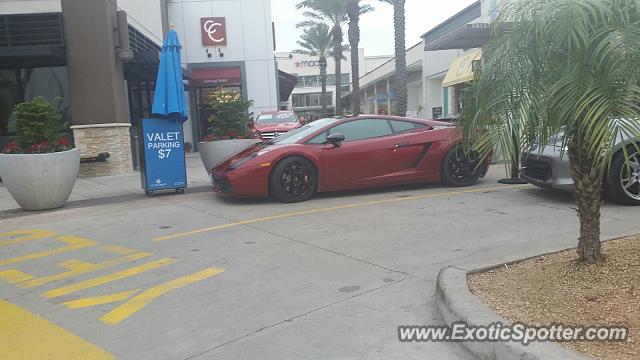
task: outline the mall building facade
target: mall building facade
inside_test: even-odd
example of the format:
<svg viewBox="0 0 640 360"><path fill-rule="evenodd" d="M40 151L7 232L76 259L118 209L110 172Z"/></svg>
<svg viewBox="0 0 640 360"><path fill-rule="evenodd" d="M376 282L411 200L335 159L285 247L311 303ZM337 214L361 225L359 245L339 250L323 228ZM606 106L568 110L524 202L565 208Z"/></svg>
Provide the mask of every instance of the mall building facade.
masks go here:
<svg viewBox="0 0 640 360"><path fill-rule="evenodd" d="M75 144L85 156L93 156L106 151L111 155L107 162L82 165L80 174L90 176L132 172L137 161L137 130L141 119L151 116L150 112L162 42L170 23L174 23L183 46L182 63L188 107L189 120L184 124L185 140L194 149L208 131L208 118L211 114L207 101L210 94L221 89L233 89L254 102L250 111L256 112L275 110L287 92L279 88L280 84L293 86L292 77L277 71L274 55L274 43L270 0L28 0L10 0L0 2L0 145L7 142L11 132L7 127L14 105L41 95L48 99L60 98L63 114L70 123Z"/></svg>
<svg viewBox="0 0 640 360"><path fill-rule="evenodd" d="M481 47L491 36L491 24L496 18L500 10L509 0L478 0L469 6L424 34L420 42L406 50L406 57L408 80L408 107L407 116L429 119L453 119L460 113L465 91L473 79L473 69L481 63ZM360 80L361 90L361 113L378 113L382 110L390 114L395 113L396 99L393 89L393 79L395 72L395 58L391 58L389 61L363 75ZM350 94L345 94L345 100L350 101Z"/></svg>
<svg viewBox="0 0 640 360"><path fill-rule="evenodd" d="M321 92L319 58L293 52L280 52L276 53L278 69L286 73L298 77L290 98L281 107L292 110L299 116L310 118L317 118L321 112L320 100ZM335 115L336 98L335 93L336 78L335 73L335 61L330 56L327 60L327 109L328 115ZM392 59L392 55L366 56L364 49L359 48L359 67L361 75ZM341 76L340 83L343 87L343 93L348 93L351 89L351 52L347 51L341 64ZM350 111L349 107L343 107L344 111Z"/></svg>

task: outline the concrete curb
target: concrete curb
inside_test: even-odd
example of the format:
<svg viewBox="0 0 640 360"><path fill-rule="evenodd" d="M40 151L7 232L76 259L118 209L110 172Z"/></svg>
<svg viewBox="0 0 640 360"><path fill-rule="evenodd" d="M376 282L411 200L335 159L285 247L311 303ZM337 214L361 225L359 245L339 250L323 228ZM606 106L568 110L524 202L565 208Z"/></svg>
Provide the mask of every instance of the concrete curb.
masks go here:
<svg viewBox="0 0 640 360"><path fill-rule="evenodd" d="M437 278L435 299L436 305L445 323L449 324L462 321L470 325L489 325L496 322L507 324L511 323L502 318L470 292L467 281L468 271L453 267L445 267L440 270ZM558 359L569 360L588 360L592 358L564 347L556 343L547 342L543 343L536 342L525 346L518 342L459 342L461 346L481 360L512 360L516 359L527 360L554 360Z"/></svg>

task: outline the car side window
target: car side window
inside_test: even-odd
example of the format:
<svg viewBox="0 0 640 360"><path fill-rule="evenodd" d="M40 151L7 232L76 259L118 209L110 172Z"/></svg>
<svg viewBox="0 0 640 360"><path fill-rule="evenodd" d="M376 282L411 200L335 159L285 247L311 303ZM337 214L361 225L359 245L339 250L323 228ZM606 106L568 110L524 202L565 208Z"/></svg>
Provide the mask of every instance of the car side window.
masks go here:
<svg viewBox="0 0 640 360"><path fill-rule="evenodd" d="M323 132L316 136L310 140L307 141L307 144L323 144L326 142L327 132L328 131L323 131Z"/></svg>
<svg viewBox="0 0 640 360"><path fill-rule="evenodd" d="M394 133L398 134L399 133L403 133L412 131L416 129L422 129L427 128L427 126L423 124L411 122L409 121L393 120L389 120L390 124L393 129Z"/></svg>
<svg viewBox="0 0 640 360"><path fill-rule="evenodd" d="M329 130L329 134L342 133L345 137L345 141L351 141L360 140L379 137L392 135L393 132L388 123L385 119L362 119L346 122L338 125L330 129Z"/></svg>

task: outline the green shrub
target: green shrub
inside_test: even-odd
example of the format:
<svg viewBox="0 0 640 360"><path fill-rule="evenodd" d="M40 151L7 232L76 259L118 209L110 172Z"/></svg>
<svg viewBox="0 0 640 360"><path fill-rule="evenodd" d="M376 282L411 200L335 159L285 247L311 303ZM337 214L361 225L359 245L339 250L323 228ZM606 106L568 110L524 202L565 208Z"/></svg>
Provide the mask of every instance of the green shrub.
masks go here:
<svg viewBox="0 0 640 360"><path fill-rule="evenodd" d="M65 133L68 127L63 119L58 107L61 99L57 98L50 102L41 97L37 97L32 100L18 104L14 108L14 116L9 125L15 130L16 134L13 139L15 141L6 146L3 152L8 153L44 153L68 150L72 147L68 139L64 138Z"/></svg>
<svg viewBox="0 0 640 360"><path fill-rule="evenodd" d="M208 120L211 125L211 133L206 140L228 139L241 138L245 136L247 131L247 124L250 119L248 112L249 107L253 104L253 101L244 101L240 93L236 91L226 91L221 89L210 96L210 103L213 113Z"/></svg>

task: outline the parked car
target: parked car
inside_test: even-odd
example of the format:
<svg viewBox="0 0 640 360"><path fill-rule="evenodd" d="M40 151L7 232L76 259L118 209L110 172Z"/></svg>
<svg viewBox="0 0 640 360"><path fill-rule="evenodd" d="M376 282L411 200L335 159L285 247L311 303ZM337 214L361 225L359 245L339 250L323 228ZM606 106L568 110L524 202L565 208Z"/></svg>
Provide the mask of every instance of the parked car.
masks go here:
<svg viewBox="0 0 640 360"><path fill-rule="evenodd" d="M435 121L386 116L368 115L341 119L328 118L321 119L289 132L262 144L257 144L226 161L212 171L215 192L232 197L264 197L271 196L283 202L294 202L305 201L317 192L377 187L398 184L443 182L457 187L474 185L486 172L487 164L477 167L478 161L473 155L466 155L462 150L459 132L449 124Z"/></svg>
<svg viewBox="0 0 640 360"><path fill-rule="evenodd" d="M570 192L574 192L574 185L569 166L569 155L563 148L563 132L552 137L548 144L542 146L542 150L538 144L533 145L531 149L523 155L521 176L534 185L541 187L561 190ZM630 205L640 205L640 154L633 145L634 141L640 145L639 141L623 137L619 137L613 149L614 153L612 164L603 182L604 190L610 199L620 203ZM623 146L627 146L630 163L630 167L625 166Z"/></svg>
<svg viewBox="0 0 640 360"><path fill-rule="evenodd" d="M258 115L253 123L250 123L250 127L254 132L254 137L259 137L263 140L270 140L282 134L297 128L303 125L296 115L293 111L273 111L269 112L262 112Z"/></svg>

